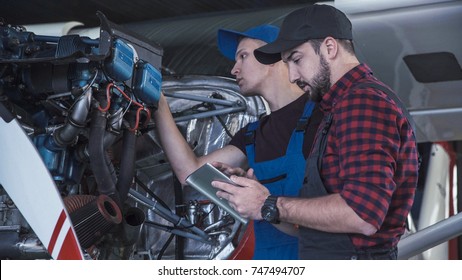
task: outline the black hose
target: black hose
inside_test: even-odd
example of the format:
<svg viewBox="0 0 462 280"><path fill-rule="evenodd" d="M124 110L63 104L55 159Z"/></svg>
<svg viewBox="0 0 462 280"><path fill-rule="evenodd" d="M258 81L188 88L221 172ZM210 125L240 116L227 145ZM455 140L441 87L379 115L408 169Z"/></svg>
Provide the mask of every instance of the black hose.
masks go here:
<svg viewBox="0 0 462 280"><path fill-rule="evenodd" d="M130 131L125 128L123 136L123 145L121 157L120 169L116 187L119 193L120 201L123 203L127 198L129 190L132 184L135 172L135 159L136 137L135 132Z"/></svg>
<svg viewBox="0 0 462 280"><path fill-rule="evenodd" d="M173 182L174 187L175 203L175 213L179 216L183 216L185 211L184 207L180 207L180 205L184 205L183 200L183 191L181 183L179 181L176 176L173 176L174 184ZM185 238L179 235L178 234L175 238L175 258L178 259L185 259L184 251L185 249Z"/></svg>
<svg viewBox="0 0 462 280"><path fill-rule="evenodd" d="M139 178L135 176L135 181L143 190L157 201L157 203L158 203L170 211L172 211L171 210L167 204L158 196L143 183Z"/></svg>
<svg viewBox="0 0 462 280"><path fill-rule="evenodd" d="M175 236L174 234L171 234L159 252L157 258L157 260L161 260L166 250Z"/></svg>
<svg viewBox="0 0 462 280"><path fill-rule="evenodd" d="M113 184L116 184L117 180L117 174L114 166L112 161L112 157L106 152L105 152L106 158L107 159L105 159L109 174L110 174ZM106 147L104 150L104 151L107 151Z"/></svg>
<svg viewBox="0 0 462 280"><path fill-rule="evenodd" d="M113 196L116 192L115 184L112 179L111 172L108 167L106 159L106 153L104 149L104 141L103 141L106 129L106 124L107 120L105 116L105 113L98 110L94 110L92 116L89 139L89 154L90 164L94 174L98 189L99 193Z"/></svg>
<svg viewBox="0 0 462 280"><path fill-rule="evenodd" d="M53 135L55 142L61 147L65 147L75 141L79 133L86 125L87 116L90 109L91 99L91 91L87 91L87 93L81 95L70 112L67 118L67 123L62 127L57 130Z"/></svg>

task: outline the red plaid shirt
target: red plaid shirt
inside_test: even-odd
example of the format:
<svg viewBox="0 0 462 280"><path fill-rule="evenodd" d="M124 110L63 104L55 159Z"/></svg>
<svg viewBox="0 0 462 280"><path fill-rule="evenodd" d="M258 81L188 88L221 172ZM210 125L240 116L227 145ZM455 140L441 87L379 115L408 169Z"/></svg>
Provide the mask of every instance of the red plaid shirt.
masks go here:
<svg viewBox="0 0 462 280"><path fill-rule="evenodd" d="M417 183L418 173L418 160L417 145L410 125L399 108L392 99L388 98L386 93L372 88L360 89L356 87L364 83L382 83L375 78L368 66L362 64L347 72L323 97L320 106L324 113L332 112L334 121L329 131L327 147L322 162L321 176L328 192L340 194L346 202L361 218L379 229L373 236L367 236L356 234L350 234L352 241L356 248L396 245L404 231L405 220L411 208Z"/></svg>

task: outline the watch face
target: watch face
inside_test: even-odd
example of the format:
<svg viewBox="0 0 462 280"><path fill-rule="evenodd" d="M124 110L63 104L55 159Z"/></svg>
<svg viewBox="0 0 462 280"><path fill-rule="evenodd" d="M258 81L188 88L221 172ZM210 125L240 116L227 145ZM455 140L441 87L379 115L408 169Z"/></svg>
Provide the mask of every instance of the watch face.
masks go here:
<svg viewBox="0 0 462 280"><path fill-rule="evenodd" d="M271 196L269 196L264 203L264 204L261 209L261 214L263 219L268 222L273 223L279 223L279 213L278 209L276 205L277 199L277 197Z"/></svg>
<svg viewBox="0 0 462 280"><path fill-rule="evenodd" d="M275 218L275 214L276 214L274 210L276 210L273 208L268 206L264 206L262 209L262 218L267 221L270 222Z"/></svg>

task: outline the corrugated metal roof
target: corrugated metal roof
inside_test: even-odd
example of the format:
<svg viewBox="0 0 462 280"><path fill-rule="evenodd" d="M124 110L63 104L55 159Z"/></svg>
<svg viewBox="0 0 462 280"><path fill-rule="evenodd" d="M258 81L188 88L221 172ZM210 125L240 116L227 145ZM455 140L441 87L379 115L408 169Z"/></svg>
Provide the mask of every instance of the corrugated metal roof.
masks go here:
<svg viewBox="0 0 462 280"><path fill-rule="evenodd" d="M273 24L279 26L282 22L283 18L291 11L301 6L299 5L240 12L212 13L205 15L172 20L171 19L157 20L128 24L124 26L146 37L162 46L164 50L163 61L163 65L176 74L181 75L185 75L189 74L231 76L230 72L234 62L227 59L219 51L217 45L217 29L224 28L243 31L251 27L261 24Z"/></svg>
<svg viewBox="0 0 462 280"><path fill-rule="evenodd" d="M83 23L86 28L99 26L99 20L96 15L96 11L102 11L110 21L127 27L161 45L164 49L163 64L165 68L179 75L195 74L229 76L233 63L222 56L217 49L216 38L216 33L219 28L226 28L238 30L244 30L256 25L266 23L280 24L282 17L296 5L304 5L316 2L312 0L229 0L225 1L207 0L77 0L70 1L52 0L45 1L30 0L15 0L2 3L0 14L6 24L10 24L31 25L29 24L75 21Z"/></svg>
<svg viewBox="0 0 462 280"><path fill-rule="evenodd" d="M1 5L0 14L8 23L15 24L30 24L69 21L79 21L88 26L98 25L99 21L95 15L96 11L100 10L112 21L119 24L138 21L202 14L220 11L239 11L251 9L256 9L278 7L288 5L309 3L316 2L311 0L228 0L224 1L210 0L93 0L73 0L69 1L55 0L15 0L13 1L2 1Z"/></svg>

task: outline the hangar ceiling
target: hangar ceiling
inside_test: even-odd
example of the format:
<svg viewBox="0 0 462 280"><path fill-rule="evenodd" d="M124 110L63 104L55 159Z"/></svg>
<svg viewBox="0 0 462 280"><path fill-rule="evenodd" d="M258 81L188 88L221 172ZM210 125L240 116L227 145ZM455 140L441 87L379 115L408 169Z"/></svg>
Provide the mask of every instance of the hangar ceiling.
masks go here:
<svg viewBox="0 0 462 280"><path fill-rule="evenodd" d="M89 26L100 24L94 13L98 10L102 12L115 23L120 24L132 22L183 16L189 16L217 12L236 12L280 7L297 4L304 4L316 2L312 0L230 0L223 1L211 0L120 0L116 1L112 0L73 0L69 1L55 0L39 1L41 0L16 0L12 1L3 1L0 16L5 19L8 23L15 24L30 24L69 21L79 21Z"/></svg>
<svg viewBox="0 0 462 280"><path fill-rule="evenodd" d="M268 23L279 25L286 14L297 7L316 2L312 0L229 0L225 1L207 0L77 0L70 1L54 0L43 1L34 0L17 0L13 1L3 1L0 16L6 24L29 25L73 21L81 22L85 28L98 27L99 21L96 15L96 11L102 11L110 21L128 28L137 33L162 46L164 53L163 58L164 74L187 75L193 74L202 75L215 75L231 77L230 71L233 63L222 56L217 49L216 40L216 33L219 28L226 28L238 30L245 30L255 25Z"/></svg>
<svg viewBox="0 0 462 280"><path fill-rule="evenodd" d="M418 123L420 142L462 139L459 122L462 116L462 109L460 65L462 59L460 29L462 25L462 0L335 0L335 5L349 15L354 27L355 46L358 57L374 69L374 74L396 90ZM242 30L261 24L280 25L284 17L293 10L314 2L313 0L230 0L226 1L210 0L193 0L189 1L175 0L83 0L65 1L15 0L1 2L0 17L10 24L30 25L42 23L77 21L84 25L73 29L71 34L85 34L85 29L99 30L99 22L95 11L102 11L109 20L143 36L146 40L159 44L163 50L162 62L164 79L187 75L233 76L229 73L234 63L219 53L216 42L216 35L219 28ZM415 71L429 69L423 79L415 76ZM438 62L448 61L452 64L436 64L428 58L439 58ZM439 68L446 71L434 71L436 65L444 65ZM447 71L453 71L454 76L446 75Z"/></svg>

